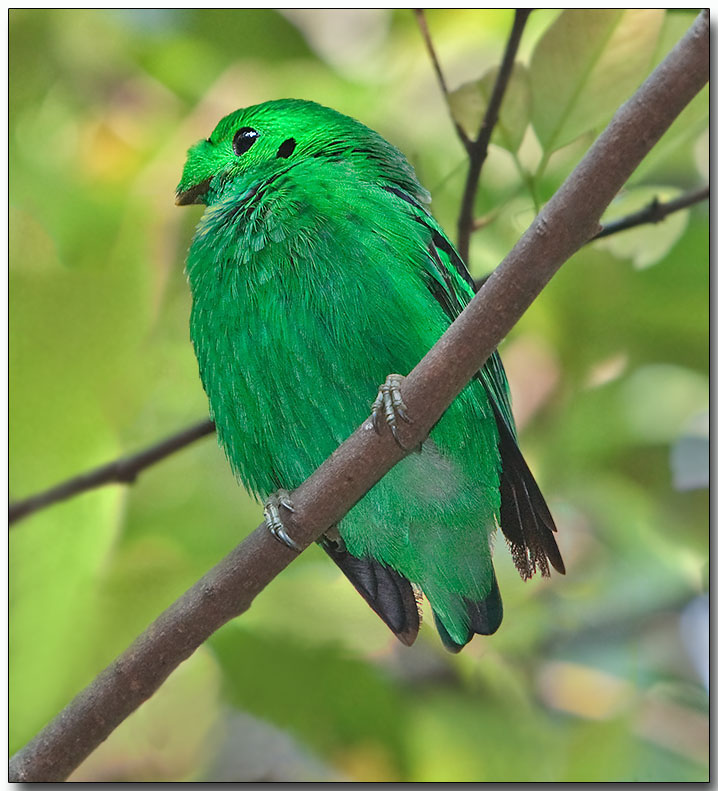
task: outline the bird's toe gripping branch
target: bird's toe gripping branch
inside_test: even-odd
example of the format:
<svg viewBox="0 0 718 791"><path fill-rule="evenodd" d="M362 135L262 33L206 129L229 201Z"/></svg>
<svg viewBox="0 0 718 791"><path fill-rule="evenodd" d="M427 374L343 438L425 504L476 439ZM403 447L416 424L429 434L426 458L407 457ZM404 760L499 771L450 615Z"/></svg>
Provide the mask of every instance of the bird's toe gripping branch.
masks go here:
<svg viewBox="0 0 718 791"><path fill-rule="evenodd" d="M279 541L289 548L296 552L301 552L301 547L289 536L283 523L279 511L280 506L283 506L293 514L295 510L291 500L290 494L287 490L281 489L269 496L264 505L264 517L267 527L272 535Z"/></svg>
<svg viewBox="0 0 718 791"><path fill-rule="evenodd" d="M383 414L386 422L389 426L396 443L404 450L411 450L401 442L398 433L398 419L408 424L414 423L408 414L406 406L401 394L401 384L404 377L398 374L390 374L385 381L379 388L378 394L371 408L371 421L376 432L380 433L380 414Z"/></svg>

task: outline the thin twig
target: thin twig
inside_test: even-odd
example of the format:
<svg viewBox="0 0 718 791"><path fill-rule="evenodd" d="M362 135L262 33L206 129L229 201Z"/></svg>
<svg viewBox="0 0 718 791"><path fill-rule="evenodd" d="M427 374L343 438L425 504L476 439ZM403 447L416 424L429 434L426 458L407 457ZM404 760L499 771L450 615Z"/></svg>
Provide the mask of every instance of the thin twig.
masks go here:
<svg viewBox="0 0 718 791"><path fill-rule="evenodd" d="M9 504L9 525L43 508L76 495L109 483L132 483L143 470L170 455L214 431L214 423L209 420L204 420L133 455L118 459L95 469L79 475L37 494Z"/></svg>
<svg viewBox="0 0 718 791"><path fill-rule="evenodd" d="M588 244L598 239L645 224L659 222L669 215L680 210L687 208L709 197L710 187L704 187L686 193L670 201L662 203L656 198L639 211L625 216L603 226L602 230L584 244ZM485 284L489 277L490 273L478 278L474 278L474 286L477 291Z"/></svg>
<svg viewBox="0 0 718 791"><path fill-rule="evenodd" d="M402 438L407 447L417 447L459 393L564 262L594 235L607 205L671 123L708 80L710 60L709 14L704 10L686 34L616 115L557 193L546 204L522 238L444 335L403 382L402 394L413 419ZM213 631L248 608L256 595L297 556L261 526L179 599L30 742L10 760L10 782L57 781L65 778L133 711L157 689L178 664L190 656ZM387 431L377 434L367 420L292 494L294 513L282 512L287 532L304 548L337 523L390 468L406 455Z"/></svg>
<svg viewBox="0 0 718 791"><path fill-rule="evenodd" d="M674 212L684 209L709 198L710 188L706 186L686 193L670 201L662 202L656 197L642 209L611 222L603 226L602 230L589 241L593 241L646 223L658 223Z"/></svg>
<svg viewBox="0 0 718 791"><path fill-rule="evenodd" d="M469 156L469 169L467 174L458 223L458 238L457 249L464 262L469 266L469 249L471 236L474 229L474 205L479 183L480 173L487 155L490 139L498 119L500 107L507 88L521 37L531 9L516 9L512 29L506 45L501 65L494 84L492 92L476 141L472 141L467 149Z"/></svg>
<svg viewBox="0 0 718 791"><path fill-rule="evenodd" d="M472 144L467 134L453 113L449 99L449 90L432 41L425 18L423 9L414 9L415 15L438 81L447 106L447 110L455 128L457 134L467 152L470 153L470 148Z"/></svg>

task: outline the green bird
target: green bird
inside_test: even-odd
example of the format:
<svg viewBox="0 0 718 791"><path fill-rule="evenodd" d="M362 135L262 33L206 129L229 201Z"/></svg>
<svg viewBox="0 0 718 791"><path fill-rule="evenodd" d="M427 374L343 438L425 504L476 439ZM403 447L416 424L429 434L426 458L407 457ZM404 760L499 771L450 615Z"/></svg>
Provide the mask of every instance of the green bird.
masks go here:
<svg viewBox="0 0 718 791"><path fill-rule="evenodd" d="M189 251L186 270L193 297L190 332L218 438L238 478L250 492L267 502L266 517L273 534L289 546L295 545L278 520L277 502L292 505L288 495L364 421L370 404L377 429L386 420L398 441L401 420L411 421L401 398L401 377L417 364L476 293L463 261L427 208L430 199L403 154L378 134L352 118L310 101L285 99L240 109L222 119L208 138L191 147L177 191L177 203L206 205ZM421 447L390 470L319 543L398 638L409 646L418 635L421 593L429 600L444 647L456 653L476 634L494 634L504 612L492 562L492 536L500 525L522 578L564 570L550 511L518 448L507 380L498 353L494 353L443 415Z"/></svg>

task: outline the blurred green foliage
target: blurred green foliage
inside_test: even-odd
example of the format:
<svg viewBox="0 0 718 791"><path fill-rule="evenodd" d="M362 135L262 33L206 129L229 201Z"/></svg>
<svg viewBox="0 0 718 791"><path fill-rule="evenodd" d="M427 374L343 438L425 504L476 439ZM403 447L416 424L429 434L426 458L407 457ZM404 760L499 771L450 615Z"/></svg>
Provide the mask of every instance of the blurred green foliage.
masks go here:
<svg viewBox="0 0 718 791"><path fill-rule="evenodd" d="M556 515L568 576L522 584L500 539L495 552L507 617L495 637L475 639L458 657L444 653L430 624L411 650L400 646L321 551L309 549L264 592L246 615L222 629L79 769L76 779L170 780L174 779L537 780L705 780L707 776L707 581L708 213L704 204L666 220L586 246L555 278L501 347L512 384L523 447ZM453 233L466 164L410 11L187 10L10 11L10 494L16 499L163 437L207 414L188 335L189 295L181 267L199 210L174 208L173 195L187 148L236 107L285 96L313 99L361 119L404 150L433 196L436 216ZM132 486L109 486L40 512L12 529L10 539L10 750L20 747L167 605L261 520L261 509L237 485L211 437L151 468ZM481 182L477 212L486 223L472 240L471 269L477 277L495 267L621 103L692 22L692 13L652 11L535 11L528 20L517 69ZM450 84L454 111L470 127L478 124L512 20L511 11L429 11L426 17ZM701 93L646 160L610 209L611 218L707 182L707 93Z"/></svg>

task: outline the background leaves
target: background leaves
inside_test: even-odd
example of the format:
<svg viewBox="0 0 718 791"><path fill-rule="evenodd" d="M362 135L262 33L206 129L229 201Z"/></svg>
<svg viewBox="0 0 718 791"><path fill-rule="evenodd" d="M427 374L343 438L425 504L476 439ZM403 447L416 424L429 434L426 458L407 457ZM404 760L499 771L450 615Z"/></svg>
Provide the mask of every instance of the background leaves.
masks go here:
<svg viewBox="0 0 718 791"><path fill-rule="evenodd" d="M639 10L590 10L579 14L565 10L544 35L535 49L529 66L534 100L532 107L532 122L545 151L549 153L570 142L584 132L594 129L609 120L615 110L639 85L649 68L665 12L658 10L645 11Z"/></svg>
<svg viewBox="0 0 718 791"><path fill-rule="evenodd" d="M429 623L412 650L399 645L319 550L306 552L269 587L245 616L224 628L78 770L77 779L615 780L705 780L707 771L705 657L707 566L707 209L703 204L665 221L588 245L561 271L501 348L513 387L523 447L557 518L568 577L522 584L499 540L496 563L507 609L503 629L453 657L443 652ZM315 99L361 119L403 149L434 196L433 210L453 233L466 165L410 11L195 11L10 11L10 494L17 498L167 435L207 414L187 331L189 296L181 267L199 211L175 209L172 198L187 147L236 107L285 95ZM10 539L10 632L11 750L21 746L170 602L261 520L261 510L236 484L212 438L148 470L132 487L113 486L56 506L12 528ZM472 273L479 277L492 270L575 163L615 108L691 24L692 13L649 11L536 11L531 14L481 183L476 211L486 223L472 241ZM429 11L426 17L463 122L476 125L513 17L509 11ZM611 217L708 182L706 91L694 100L611 207Z"/></svg>

